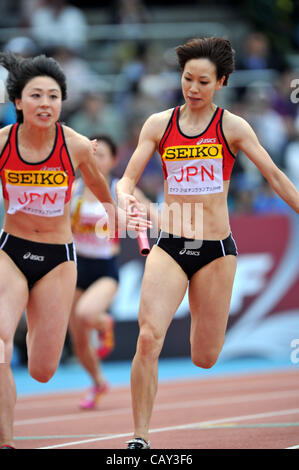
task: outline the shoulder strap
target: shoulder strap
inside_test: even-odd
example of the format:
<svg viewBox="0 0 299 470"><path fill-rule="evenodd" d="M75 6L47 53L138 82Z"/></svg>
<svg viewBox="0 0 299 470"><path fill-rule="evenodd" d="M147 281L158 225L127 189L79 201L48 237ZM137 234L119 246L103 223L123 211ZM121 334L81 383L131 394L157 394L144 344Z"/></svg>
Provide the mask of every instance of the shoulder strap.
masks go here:
<svg viewBox="0 0 299 470"><path fill-rule="evenodd" d="M174 108L171 114L171 116L169 120L163 135L160 141L159 147L159 151L161 155L163 151L163 147L167 138L169 135L173 126L174 121L175 122L178 111L180 107L181 106L178 106Z"/></svg>
<svg viewBox="0 0 299 470"><path fill-rule="evenodd" d="M5 164L10 154L12 149L16 149L16 131L19 123L15 123L17 124L12 125L10 129L9 134L0 155L0 172L5 165ZM6 151L8 148L8 156Z"/></svg>

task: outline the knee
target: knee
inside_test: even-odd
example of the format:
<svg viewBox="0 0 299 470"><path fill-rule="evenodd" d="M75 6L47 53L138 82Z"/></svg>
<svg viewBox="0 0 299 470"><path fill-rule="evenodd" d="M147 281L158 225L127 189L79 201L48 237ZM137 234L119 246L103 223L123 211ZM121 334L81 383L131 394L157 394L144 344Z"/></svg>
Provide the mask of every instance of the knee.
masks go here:
<svg viewBox="0 0 299 470"><path fill-rule="evenodd" d="M103 316L102 314L101 307L96 305L89 304L83 296L78 302L75 308L74 314L76 323L78 328L88 329L97 328ZM103 318L103 327L105 324L105 318Z"/></svg>
<svg viewBox="0 0 299 470"><path fill-rule="evenodd" d="M140 331L137 345L137 349L139 353L144 358L150 358L154 360L158 358L162 348L163 342L163 338L162 338L150 328L142 328Z"/></svg>
<svg viewBox="0 0 299 470"><path fill-rule="evenodd" d="M88 312L84 307L82 304L82 307L79 301L78 305L77 305L74 313L77 325L77 326L79 329L84 328L90 328L90 320Z"/></svg>
<svg viewBox="0 0 299 470"><path fill-rule="evenodd" d="M0 336L0 364L10 364L13 352L13 341L11 340L7 340L2 336Z"/></svg>
<svg viewBox="0 0 299 470"><path fill-rule="evenodd" d="M192 362L198 367L205 369L209 369L213 367L217 361L219 353L215 351L206 351L208 352L200 353L193 353L191 357L192 358Z"/></svg>
<svg viewBox="0 0 299 470"><path fill-rule="evenodd" d="M29 363L28 367L29 373L31 377L37 381L42 383L46 383L52 378L55 373L56 369L55 365L51 367L50 364L47 364L47 367L36 364L37 365L30 365Z"/></svg>

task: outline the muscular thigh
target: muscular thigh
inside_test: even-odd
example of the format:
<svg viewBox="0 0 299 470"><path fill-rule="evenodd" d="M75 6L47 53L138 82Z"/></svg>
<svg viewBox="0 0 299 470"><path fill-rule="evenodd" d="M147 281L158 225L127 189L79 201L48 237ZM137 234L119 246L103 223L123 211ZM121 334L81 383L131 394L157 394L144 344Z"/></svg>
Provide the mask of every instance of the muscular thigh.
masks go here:
<svg viewBox="0 0 299 470"><path fill-rule="evenodd" d="M0 250L0 337L5 341L12 341L18 323L22 314L25 310L28 298L28 288L26 279L6 253Z"/></svg>
<svg viewBox="0 0 299 470"><path fill-rule="evenodd" d="M92 284L83 294L78 302L79 308L83 311L94 313L106 312L110 305L117 291L118 286L118 282L114 279L110 277L103 277Z"/></svg>
<svg viewBox="0 0 299 470"><path fill-rule="evenodd" d="M148 325L164 333L168 327L176 311L183 299L188 285L188 280L186 275L177 263L163 250L157 246L154 246L146 262L142 285L139 314L139 326Z"/></svg>
<svg viewBox="0 0 299 470"><path fill-rule="evenodd" d="M28 355L32 357L44 359L49 356L56 358L60 353L64 343L74 295L77 275L76 265L73 261L61 263L52 270L39 281L34 286L31 290L27 310L28 334Z"/></svg>
<svg viewBox="0 0 299 470"><path fill-rule="evenodd" d="M229 255L217 259L207 265L196 273L191 279L189 287L189 298L191 317L191 343L193 346L200 345L200 347L209 346L222 347L227 324L233 284L236 268L236 256Z"/></svg>

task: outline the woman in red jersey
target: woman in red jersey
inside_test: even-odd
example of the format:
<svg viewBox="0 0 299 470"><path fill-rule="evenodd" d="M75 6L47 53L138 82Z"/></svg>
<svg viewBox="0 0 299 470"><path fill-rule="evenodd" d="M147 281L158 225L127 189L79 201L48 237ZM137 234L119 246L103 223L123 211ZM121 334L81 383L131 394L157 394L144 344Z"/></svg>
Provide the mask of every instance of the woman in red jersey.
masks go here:
<svg viewBox="0 0 299 470"><path fill-rule="evenodd" d="M71 205L72 227L73 239L76 247L78 276L76 289L70 321L70 332L74 350L80 362L92 380L92 384L80 401L80 409L93 409L101 398L109 389L109 385L104 376L102 366L102 360L110 354L114 347L114 320L109 310L118 289L120 272L119 258L121 249L121 239L124 233L118 233L115 238L108 237L107 220L104 207L91 191L84 184L83 179L78 177L74 185ZM96 135L97 146L95 154L98 167L109 185L112 197L116 199L115 189L118 179L112 175L117 162L117 148L113 140L107 135ZM158 214L153 212L150 202L140 189L136 188L133 195L145 205L148 216L152 218L153 225L158 225ZM92 329L98 332L98 344L96 348L91 333Z"/></svg>
<svg viewBox="0 0 299 470"><path fill-rule="evenodd" d="M45 56L39 56L32 59L20 59L11 54L0 54L0 62L8 71L7 88L10 100L16 105L17 124L0 129L0 173L3 191L5 211L4 227L0 235L0 349L1 353L0 376L0 448L13 448L13 416L16 397L16 392L10 363L13 349L13 338L21 315L26 310L28 327L27 340L28 366L31 376L41 382L47 382L56 371L64 344L75 288L77 275L75 250L73 245L70 218L70 195L76 169L80 170L86 184L103 204L108 214L110 226L114 225L115 204L104 178L97 166L90 141L58 122L62 103L66 98L66 83L64 73L56 61ZM135 215L128 220L130 227L134 226ZM138 217L139 227L147 224Z"/></svg>
<svg viewBox="0 0 299 470"><path fill-rule="evenodd" d="M138 145L117 188L118 202L121 207L127 208L136 203L132 197L133 190L148 161L157 149L161 155L165 182L164 191L165 202L161 217L161 232L156 244L147 258L143 280L139 314L139 334L136 353L132 365L131 385L134 422L134 438L127 444L130 449L149 449L149 424L157 388L158 359L168 327L188 288L191 319L190 343L192 360L197 367L210 368L215 364L224 343L236 265L237 250L231 232L228 214L227 199L231 171L238 151L242 150L258 168L278 195L299 214L299 193L291 182L275 164L259 142L254 132L247 122L226 110L218 108L213 102L215 92L227 84L229 76L234 71L234 54L229 40L213 37L192 40L176 48L179 63L182 73L181 82L184 101L182 106L149 116L142 129Z"/></svg>

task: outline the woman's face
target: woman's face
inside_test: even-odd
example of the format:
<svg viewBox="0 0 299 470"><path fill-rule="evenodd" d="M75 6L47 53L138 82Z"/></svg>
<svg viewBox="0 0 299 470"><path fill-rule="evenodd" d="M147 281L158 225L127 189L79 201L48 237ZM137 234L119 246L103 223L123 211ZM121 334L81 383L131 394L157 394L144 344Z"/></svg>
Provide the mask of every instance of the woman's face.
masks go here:
<svg viewBox="0 0 299 470"><path fill-rule="evenodd" d="M206 58L200 58L196 59L192 59L186 62L181 79L183 95L187 105L193 109L198 109L212 103L215 91L220 89L222 87L225 77L223 77L219 80L217 80L215 64Z"/></svg>
<svg viewBox="0 0 299 470"><path fill-rule="evenodd" d="M114 167L116 162L111 152L111 150L109 146L105 141L100 141L100 139L97 143L96 155L97 163L99 169L104 176L108 176Z"/></svg>
<svg viewBox="0 0 299 470"><path fill-rule="evenodd" d="M61 112L62 99L61 90L57 82L49 76L39 76L30 80L23 89L21 99L16 99L16 109L23 111L24 122L27 122L38 127L49 127L58 120Z"/></svg>

